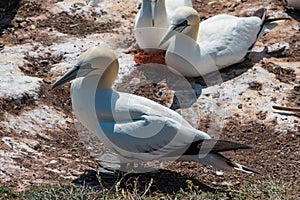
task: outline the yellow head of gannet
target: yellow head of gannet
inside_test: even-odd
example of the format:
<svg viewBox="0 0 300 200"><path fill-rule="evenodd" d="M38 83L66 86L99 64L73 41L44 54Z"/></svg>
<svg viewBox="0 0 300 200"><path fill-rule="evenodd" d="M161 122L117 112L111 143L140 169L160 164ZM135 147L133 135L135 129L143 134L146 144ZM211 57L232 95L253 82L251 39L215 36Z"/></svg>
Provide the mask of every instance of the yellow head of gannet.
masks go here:
<svg viewBox="0 0 300 200"><path fill-rule="evenodd" d="M99 76L99 81L98 88L105 89L111 89L112 86L118 74L119 66L118 60L115 54L107 49L102 47L92 47L85 52L79 57L78 62L75 66L68 71L65 75L58 80L56 82L53 86L53 88L57 87L67 82L75 79L80 77L84 77Z"/></svg>
<svg viewBox="0 0 300 200"><path fill-rule="evenodd" d="M171 24L167 32L161 40L159 45L162 45L175 35L178 33L183 33L192 38L195 40L197 39L198 29L199 29L200 17L196 10L190 7L184 6L177 8L174 13L174 14L170 20Z"/></svg>

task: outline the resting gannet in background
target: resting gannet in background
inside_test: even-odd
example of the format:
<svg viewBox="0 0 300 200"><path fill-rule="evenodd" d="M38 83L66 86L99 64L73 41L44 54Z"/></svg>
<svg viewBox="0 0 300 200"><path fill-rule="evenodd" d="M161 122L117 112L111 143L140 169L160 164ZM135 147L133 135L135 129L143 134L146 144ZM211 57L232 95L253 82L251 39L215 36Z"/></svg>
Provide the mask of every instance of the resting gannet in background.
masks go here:
<svg viewBox="0 0 300 200"><path fill-rule="evenodd" d="M166 53L166 63L169 67L173 68L183 75L189 77L195 77L219 70L228 66L242 61L250 49L255 43L262 29L265 16L265 10L261 9L261 18L256 16L250 17L237 17L225 14L216 15L200 23L200 17L196 10L192 8L183 6L176 9L175 13L171 19L171 24L167 32L162 39L160 44L167 42L170 38L175 37L170 43Z"/></svg>
<svg viewBox="0 0 300 200"><path fill-rule="evenodd" d="M190 0L143 0L142 3L141 8L137 14L135 19L134 28L134 33L137 43L141 49L160 49L164 50L167 48L167 44L159 48L159 43L162 37L165 33L170 23L170 19L175 9L181 6L188 6L192 7L192 1Z"/></svg>
<svg viewBox="0 0 300 200"><path fill-rule="evenodd" d="M251 173L256 171L233 162L218 152L240 149L246 149L250 148L249 146L230 142L213 140L209 135L192 127L183 117L176 112L146 98L131 94L114 91L112 86L118 74L119 65L118 60L114 53L105 48L99 47L92 47L80 56L77 64L54 84L54 88L66 82L73 80L71 87L71 95L73 108L75 115L82 124L90 131L99 137L106 147L110 148L119 155L132 161L138 160L142 161L161 160L170 157L196 161L223 171L235 169Z"/></svg>

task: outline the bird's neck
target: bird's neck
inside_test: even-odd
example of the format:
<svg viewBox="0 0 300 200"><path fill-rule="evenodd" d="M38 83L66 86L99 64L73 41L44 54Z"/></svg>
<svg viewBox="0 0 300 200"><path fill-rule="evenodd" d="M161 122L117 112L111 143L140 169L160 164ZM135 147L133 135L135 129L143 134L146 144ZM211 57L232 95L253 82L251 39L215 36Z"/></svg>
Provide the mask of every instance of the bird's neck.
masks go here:
<svg viewBox="0 0 300 200"><path fill-rule="evenodd" d="M144 14L146 14L146 13L151 15L151 1L145 0L142 2L141 8L141 12Z"/></svg>
<svg viewBox="0 0 300 200"><path fill-rule="evenodd" d="M167 13L165 4L165 0L158 0L156 5L155 12L154 20L155 24L154 26L157 27L167 28L169 24L167 16ZM145 16L140 18L140 20L144 21L143 23L150 27L152 26L152 22L151 20L152 16L151 1L147 0L144 0L142 4L141 11L140 10L141 16Z"/></svg>
<svg viewBox="0 0 300 200"><path fill-rule="evenodd" d="M185 4L183 5L193 7L192 1L190 0L185 0Z"/></svg>
<svg viewBox="0 0 300 200"><path fill-rule="evenodd" d="M197 41L199 29L199 24L195 25L192 25L186 29L185 34L194 40Z"/></svg>
<svg viewBox="0 0 300 200"><path fill-rule="evenodd" d="M116 79L118 75L119 65L117 60L115 60L104 72L101 76L97 86L97 90L111 90L115 80Z"/></svg>
<svg viewBox="0 0 300 200"><path fill-rule="evenodd" d="M152 27L151 6L151 5L150 1L146 0L145 0L142 2L142 6L139 12L139 18L137 18L136 27L136 28L151 27Z"/></svg>
<svg viewBox="0 0 300 200"><path fill-rule="evenodd" d="M80 87L86 88L84 87L88 86L89 88L89 90L93 91L98 90L96 91L103 90L111 90L115 80L117 78L119 67L119 65L117 60L114 61L114 62L110 64L108 68L106 68L104 72L100 74L95 74L84 78L81 81Z"/></svg>
<svg viewBox="0 0 300 200"><path fill-rule="evenodd" d="M166 9L166 5L165 0L157 0L157 7L161 7L165 9Z"/></svg>
<svg viewBox="0 0 300 200"><path fill-rule="evenodd" d="M169 21L167 15L166 7L165 4L165 0L158 0L157 3L155 11L155 27L159 27L166 28L169 26Z"/></svg>

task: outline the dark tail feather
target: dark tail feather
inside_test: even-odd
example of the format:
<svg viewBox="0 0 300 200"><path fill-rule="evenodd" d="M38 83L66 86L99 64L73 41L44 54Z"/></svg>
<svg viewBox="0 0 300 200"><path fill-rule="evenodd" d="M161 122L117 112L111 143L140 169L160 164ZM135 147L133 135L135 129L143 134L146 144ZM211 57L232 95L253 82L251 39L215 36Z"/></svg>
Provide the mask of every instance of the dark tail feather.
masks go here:
<svg viewBox="0 0 300 200"><path fill-rule="evenodd" d="M252 147L248 145L236 143L222 140L208 139L205 140L201 140L193 142L183 155L182 160L193 160L214 168L218 170L226 171L230 171L234 169L249 173L260 173L255 170L237 163L233 162L229 159L219 153L220 152L235 150L242 149L249 149Z"/></svg>
<svg viewBox="0 0 300 200"><path fill-rule="evenodd" d="M259 17L262 21L262 23L260 29L257 34L255 42L247 49L250 50L251 50L260 36L261 33L263 29L263 27L265 23L267 10L265 8L261 8L257 10L256 10L253 15L254 16Z"/></svg>
<svg viewBox="0 0 300 200"><path fill-rule="evenodd" d="M264 22L266 18L266 14L267 10L265 8L261 8L257 10L256 10L253 15L254 16L261 18L262 22Z"/></svg>
<svg viewBox="0 0 300 200"><path fill-rule="evenodd" d="M237 170L242 171L248 173L252 173L261 174L258 171L242 165L238 163L233 162L224 156L218 153L209 153L209 154L202 158L198 156L200 155L194 155L186 156L185 159L193 160L194 161L204 164L208 166L217 169L215 170L228 171Z"/></svg>
<svg viewBox="0 0 300 200"><path fill-rule="evenodd" d="M205 140L194 141L185 152L183 155L198 155L199 153L201 154L212 153L228 151L236 150L241 149L249 149L252 147L250 146L245 144L241 144L223 140L207 139Z"/></svg>
<svg viewBox="0 0 300 200"><path fill-rule="evenodd" d="M285 17L280 17L276 18L269 18L264 20L264 24L270 23L275 21L286 20L291 20L291 18Z"/></svg>
<svg viewBox="0 0 300 200"><path fill-rule="evenodd" d="M258 10L254 12L253 16L259 17L262 21L262 23L260 29L257 34L257 37L254 43L250 46L248 50L251 50L262 33L264 25L268 23L275 22L273 21L288 20L292 20L289 18L284 17L278 18L266 18L267 10L265 8L262 8L258 9Z"/></svg>

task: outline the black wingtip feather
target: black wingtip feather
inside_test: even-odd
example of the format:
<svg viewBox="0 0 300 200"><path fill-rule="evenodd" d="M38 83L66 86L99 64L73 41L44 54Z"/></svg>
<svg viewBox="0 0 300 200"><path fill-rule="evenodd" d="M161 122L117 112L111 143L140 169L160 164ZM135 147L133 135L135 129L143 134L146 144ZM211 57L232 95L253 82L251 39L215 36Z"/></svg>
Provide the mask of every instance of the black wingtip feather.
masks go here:
<svg viewBox="0 0 300 200"><path fill-rule="evenodd" d="M206 153L213 153L220 152L231 151L241 149L250 149L252 148L250 145L237 143L223 140L209 139L204 140L194 141L185 152L184 155L196 155L200 153L200 151Z"/></svg>

